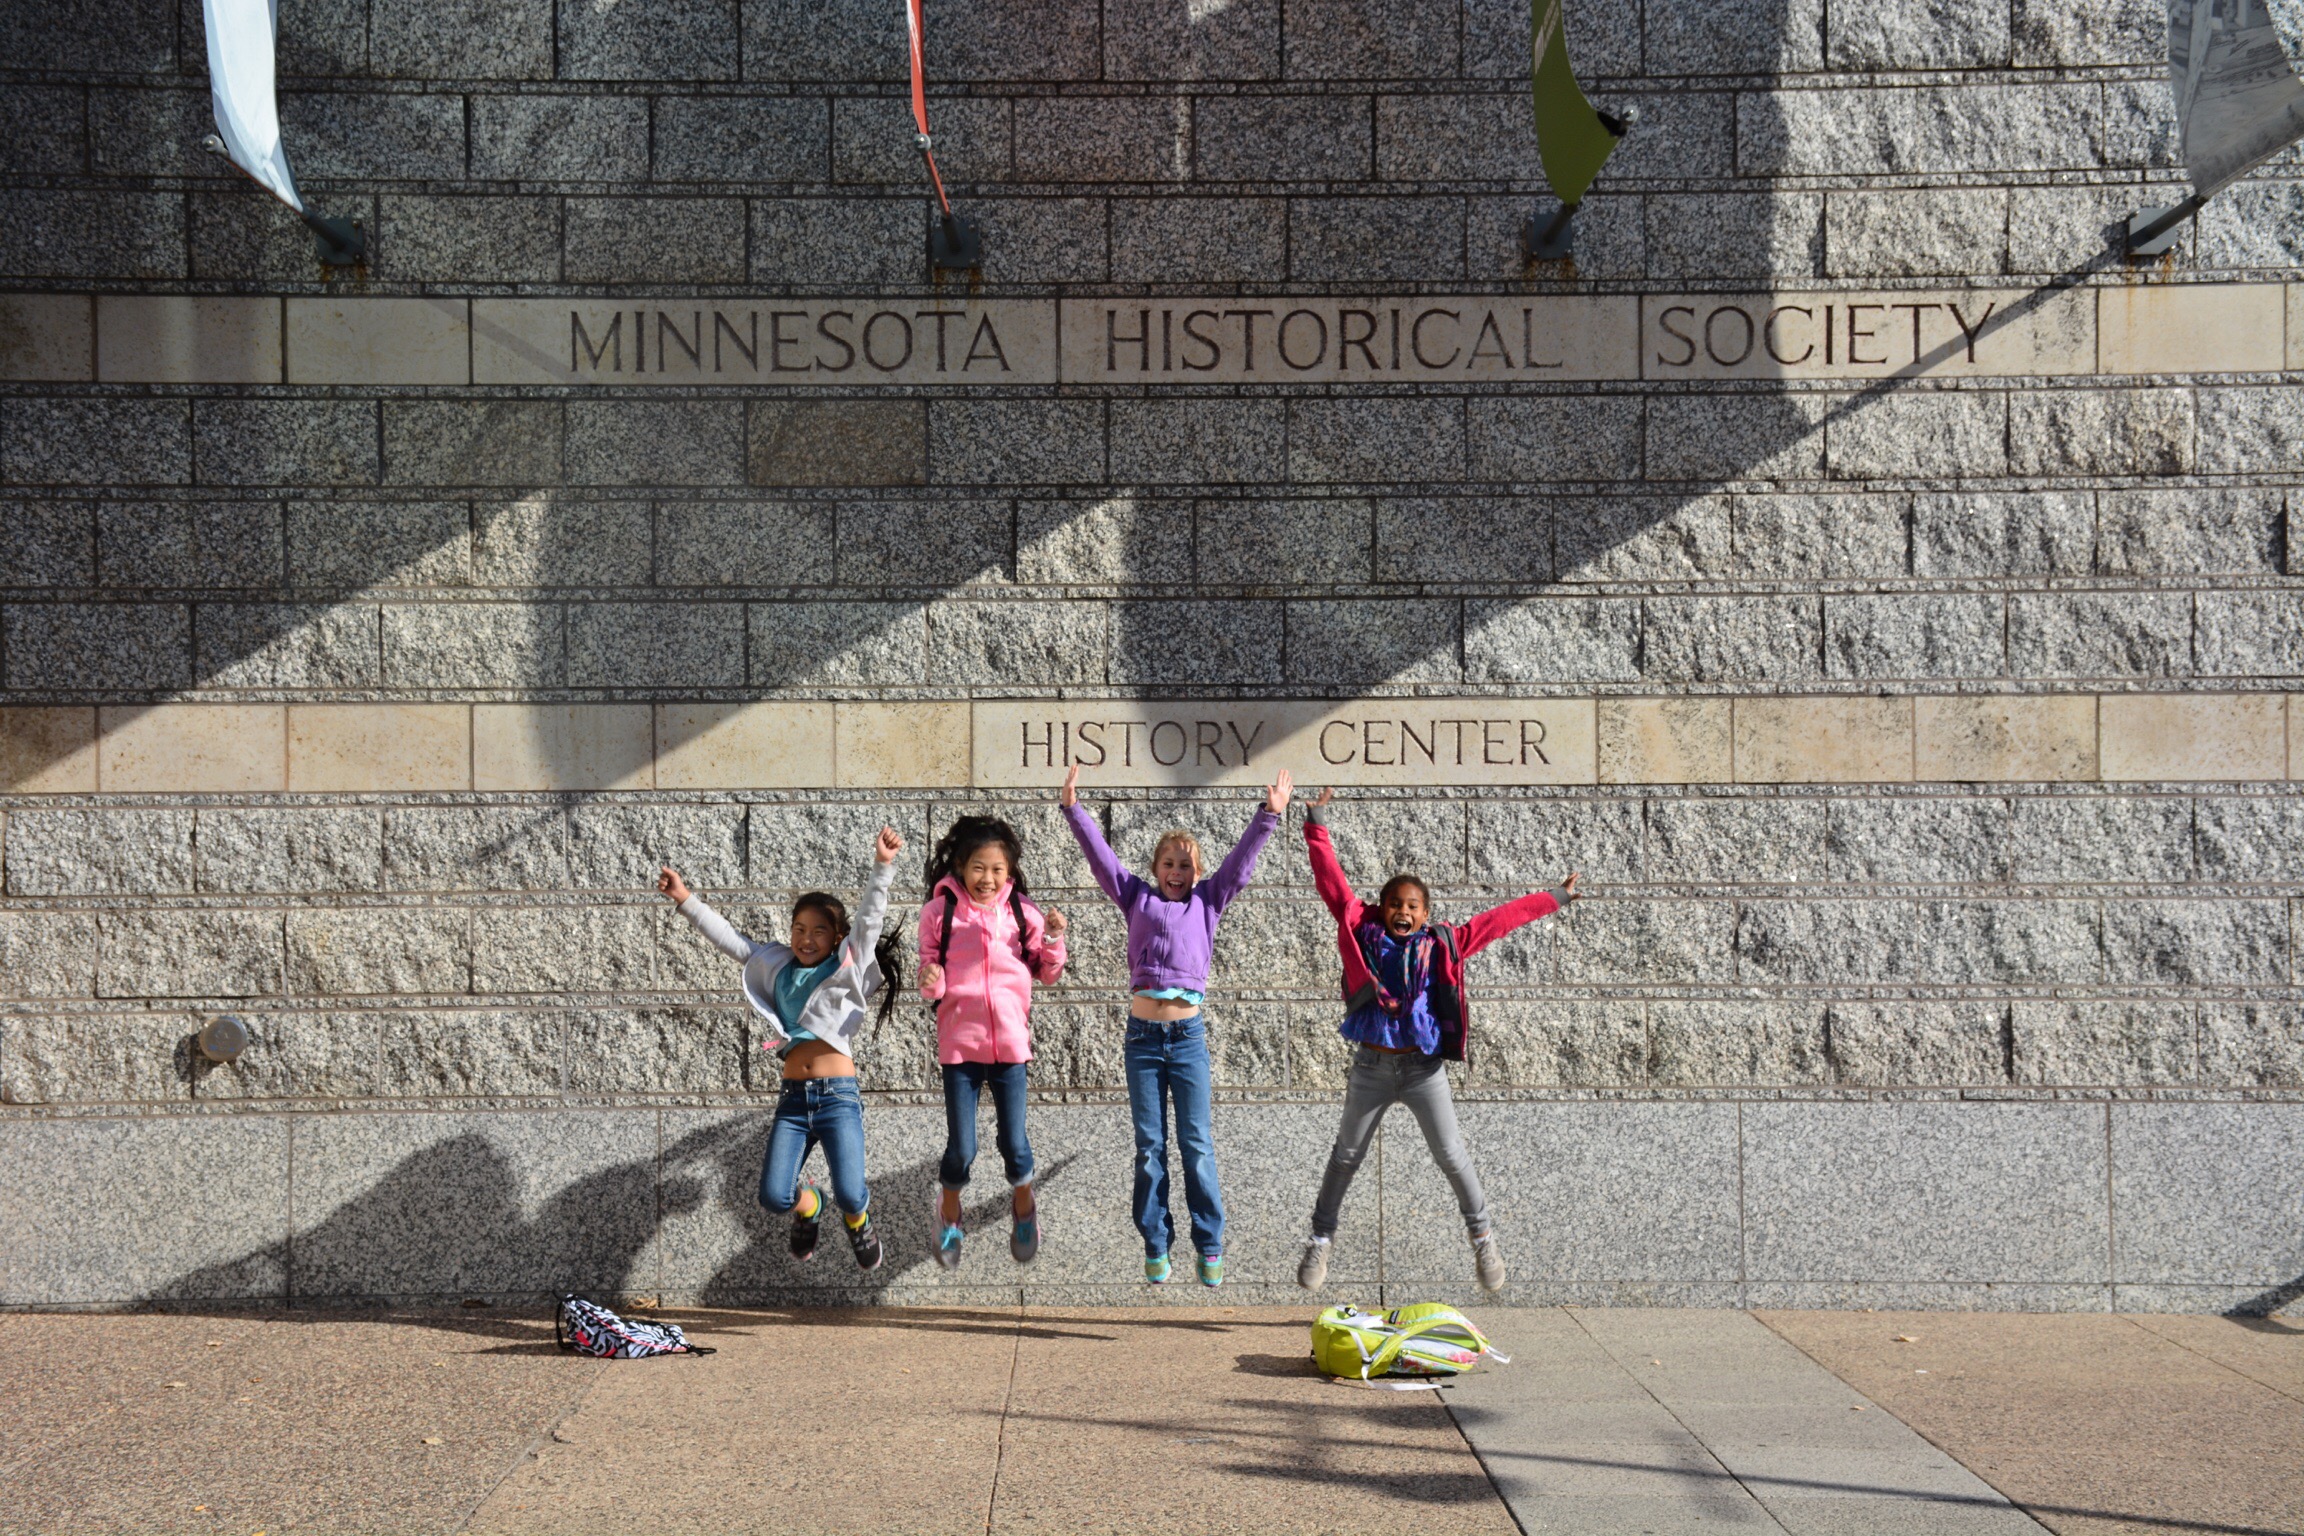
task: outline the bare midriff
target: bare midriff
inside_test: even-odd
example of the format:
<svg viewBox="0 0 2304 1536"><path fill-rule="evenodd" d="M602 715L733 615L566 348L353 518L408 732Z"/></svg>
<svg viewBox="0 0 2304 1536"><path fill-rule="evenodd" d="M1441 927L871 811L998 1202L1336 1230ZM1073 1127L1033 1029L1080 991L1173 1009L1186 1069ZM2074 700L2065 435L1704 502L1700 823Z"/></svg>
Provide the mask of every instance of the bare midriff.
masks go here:
<svg viewBox="0 0 2304 1536"><path fill-rule="evenodd" d="M1192 1017L1200 1013L1201 1007L1184 999L1151 998L1140 995L1132 995L1130 1013L1132 1018L1156 1022L1171 1022Z"/></svg>
<svg viewBox="0 0 2304 1536"><path fill-rule="evenodd" d="M819 1040L807 1040L796 1043L785 1058L783 1076L784 1081L796 1081L855 1076L856 1070L852 1057L829 1043Z"/></svg>

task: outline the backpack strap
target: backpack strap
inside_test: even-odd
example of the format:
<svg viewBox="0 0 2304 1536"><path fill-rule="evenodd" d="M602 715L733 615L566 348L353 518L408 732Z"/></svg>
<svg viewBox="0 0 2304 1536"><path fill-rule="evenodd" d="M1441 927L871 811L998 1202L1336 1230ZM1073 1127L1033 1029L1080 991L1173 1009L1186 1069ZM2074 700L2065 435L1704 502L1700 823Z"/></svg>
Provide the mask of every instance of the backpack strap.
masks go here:
<svg viewBox="0 0 2304 1536"><path fill-rule="evenodd" d="M948 966L950 941L957 897L946 891L944 895L945 905L941 913L938 952L938 964Z"/></svg>
<svg viewBox="0 0 2304 1536"><path fill-rule="evenodd" d="M1016 926L1019 956L1029 969L1036 971L1041 957L1028 947L1024 899L1012 882L1008 891L1009 901Z"/></svg>

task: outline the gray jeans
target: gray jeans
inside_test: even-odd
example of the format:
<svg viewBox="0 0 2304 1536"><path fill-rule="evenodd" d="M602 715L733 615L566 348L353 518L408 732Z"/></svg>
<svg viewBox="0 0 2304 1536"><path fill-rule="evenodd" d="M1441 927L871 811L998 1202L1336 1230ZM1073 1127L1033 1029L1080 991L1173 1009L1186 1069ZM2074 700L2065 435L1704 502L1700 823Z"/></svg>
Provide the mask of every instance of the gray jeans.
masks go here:
<svg viewBox="0 0 2304 1536"><path fill-rule="evenodd" d="M1454 1188L1469 1236L1480 1237L1491 1228L1484 1195L1458 1126L1443 1059L1423 1055L1381 1052L1362 1047L1355 1052L1339 1131L1326 1169L1312 1219L1315 1236L1332 1237L1338 1229L1343 1200L1384 1114L1394 1102L1405 1102L1417 1120L1435 1162Z"/></svg>

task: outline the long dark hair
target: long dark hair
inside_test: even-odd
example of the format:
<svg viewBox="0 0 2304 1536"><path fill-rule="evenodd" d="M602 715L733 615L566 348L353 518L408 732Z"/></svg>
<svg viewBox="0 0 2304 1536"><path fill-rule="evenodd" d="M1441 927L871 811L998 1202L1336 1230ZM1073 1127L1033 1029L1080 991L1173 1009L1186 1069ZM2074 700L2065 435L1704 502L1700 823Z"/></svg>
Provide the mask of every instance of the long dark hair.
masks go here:
<svg viewBox="0 0 2304 1536"><path fill-rule="evenodd" d="M902 940L885 926L873 952L874 961L884 974L876 1023L884 1025L892 1014L898 993L902 990L904 969ZM824 891L808 891L794 901L792 916L795 921L802 911L815 910L837 931L836 945L845 943L852 926L846 907L839 897Z"/></svg>
<svg viewBox="0 0 2304 1536"><path fill-rule="evenodd" d="M1015 894L1020 897L1028 895L1028 887L1022 867L1022 849L1020 836L1009 822L997 817L970 815L957 818L935 843L926 871L926 896L932 898L939 883L948 876L957 882L969 856L986 845L998 843L1006 855Z"/></svg>

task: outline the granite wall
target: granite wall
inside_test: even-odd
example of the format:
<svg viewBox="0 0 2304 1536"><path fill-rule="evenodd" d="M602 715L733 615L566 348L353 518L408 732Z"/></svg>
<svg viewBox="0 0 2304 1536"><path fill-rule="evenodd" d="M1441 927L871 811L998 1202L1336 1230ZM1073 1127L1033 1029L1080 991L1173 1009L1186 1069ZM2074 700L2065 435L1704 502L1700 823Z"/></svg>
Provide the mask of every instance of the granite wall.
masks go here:
<svg viewBox="0 0 2304 1536"><path fill-rule="evenodd" d="M1570 0L1573 54L1596 99L1643 113L1580 216L1574 264L1526 264L1516 227L1542 201L1526 107L1527 9L1508 0L933 0L928 58L944 173L986 239L982 273L928 284L896 0L282 0L287 143L312 204L373 234L372 264L325 282L296 223L212 159L197 4L0 1L0 1303L516 1296L562 1287L673 1299L1139 1299L1118 1054L1122 937L1052 815L1056 771L993 770L1015 715L1292 708L1542 717L1574 748L1541 770L1350 765L1338 841L1360 877L1414 867L1455 915L1582 867L1594 899L1481 957L1481 1043L1458 1088L1523 1301L2267 1309L2303 1291L2304 566L2293 527L2304 426L2304 188L2294 151L2215 201L2168 262L2132 271L2108 247L2130 210L2181 194L2154 0ZM661 858L763 929L799 887L854 887L881 821L921 846L955 813L991 804L1026 827L1035 884L1075 917L1077 963L1036 1014L1048 1251L1027 1276L986 1242L950 1277L923 1259L941 1117L923 1012L908 1006L861 1054L889 1267L863 1292L835 1254L800 1272L750 1197L774 1075L727 967L647 890ZM665 318L790 300L1056 316L1058 300L1228 310L1287 300L1409 310L1461 297L1635 320L1594 366L1497 374L1140 381L1056 371L1024 383L666 375ZM1341 1088L1331 940L1292 828L1223 932L1212 1000L1236 1291L1283 1300ZM1451 1203L1403 1119L1350 1205L1333 1290L1409 1300L1469 1289ZM1729 304L1834 306L1892 340L1986 294L2005 314L2080 316L2008 355L1819 366L1699 319ZM657 371L524 383L485 364L499 300L632 312ZM1254 772L1111 775L1091 791L1129 858L1177 819L1222 842L1247 815ZM199 1062L188 1037L227 1010L255 1037L238 1065ZM1666 366L1675 305L1719 368Z"/></svg>

